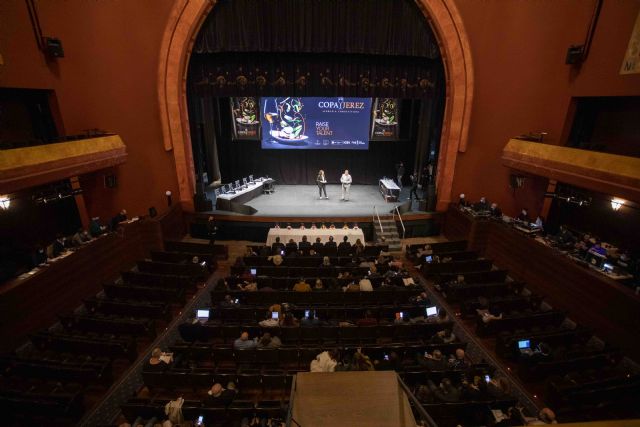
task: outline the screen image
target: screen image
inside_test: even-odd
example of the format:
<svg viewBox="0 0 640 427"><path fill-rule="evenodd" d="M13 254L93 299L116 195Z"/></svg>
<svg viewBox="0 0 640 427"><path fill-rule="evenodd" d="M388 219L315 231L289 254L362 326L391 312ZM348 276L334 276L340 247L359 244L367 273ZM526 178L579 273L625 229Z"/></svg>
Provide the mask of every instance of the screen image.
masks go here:
<svg viewBox="0 0 640 427"><path fill-rule="evenodd" d="M260 135L260 123L258 119L258 102L257 98L251 97L236 97L230 99L232 118L232 126L234 139L239 140L258 140Z"/></svg>
<svg viewBox="0 0 640 427"><path fill-rule="evenodd" d="M373 115L371 123L371 140L394 140L398 139L399 127L398 100L393 98L377 98L374 100Z"/></svg>
<svg viewBox="0 0 640 427"><path fill-rule="evenodd" d="M281 97L266 97L260 99L260 118L262 129L262 149L346 149L367 150L369 145L369 134L371 115L371 98Z"/></svg>
<svg viewBox="0 0 640 427"><path fill-rule="evenodd" d="M209 310L205 309L198 309L197 312L197 317L200 318L209 318Z"/></svg>

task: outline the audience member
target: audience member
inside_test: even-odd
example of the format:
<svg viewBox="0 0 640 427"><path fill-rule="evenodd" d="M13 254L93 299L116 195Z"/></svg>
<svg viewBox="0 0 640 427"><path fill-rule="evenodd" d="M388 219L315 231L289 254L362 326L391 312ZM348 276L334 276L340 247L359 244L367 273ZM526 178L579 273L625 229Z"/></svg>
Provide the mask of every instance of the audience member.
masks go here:
<svg viewBox="0 0 640 427"><path fill-rule="evenodd" d="M127 219L127 211L123 208L119 213L112 218L110 226L111 230L115 230L121 222L126 221Z"/></svg>
<svg viewBox="0 0 640 427"><path fill-rule="evenodd" d="M320 291L325 290L323 283L323 281L319 278L318 277L315 281L313 290L316 291Z"/></svg>
<svg viewBox="0 0 640 427"><path fill-rule="evenodd" d="M324 245L322 244L321 239L320 237L317 237L315 242L312 246L313 250L318 254L322 254L323 248L324 250Z"/></svg>
<svg viewBox="0 0 640 427"><path fill-rule="evenodd" d="M348 240L348 236L344 236L342 241L338 247L338 256L350 256L351 254L351 244Z"/></svg>
<svg viewBox="0 0 640 427"><path fill-rule="evenodd" d="M424 366L431 371L440 371L445 370L447 366L447 362L439 349L435 349L431 354L425 353L424 357L420 357L418 360L419 364Z"/></svg>
<svg viewBox="0 0 640 427"><path fill-rule="evenodd" d="M54 258L59 256L61 254L66 251L65 242L65 238L61 235L63 234L58 233L58 234L55 241L53 242L52 247L52 254Z"/></svg>
<svg viewBox="0 0 640 427"><path fill-rule="evenodd" d="M332 251L337 250L337 246L333 236L329 236L329 240L324 246L325 250L330 250Z"/></svg>
<svg viewBox="0 0 640 427"><path fill-rule="evenodd" d="M530 221L528 214L528 210L525 208L523 208L516 218L519 221L529 223Z"/></svg>
<svg viewBox="0 0 640 427"><path fill-rule="evenodd" d="M244 331L239 338L235 340L233 345L234 349L239 350L251 349L256 347L257 345L257 341L258 340L254 339L253 340L249 339L249 335L248 332Z"/></svg>
<svg viewBox="0 0 640 427"><path fill-rule="evenodd" d="M497 203L493 202L495 203L492 203L489 209L490 215L493 217L497 218L501 218L502 216L502 212Z"/></svg>
<svg viewBox="0 0 640 427"><path fill-rule="evenodd" d="M280 339L276 336L271 336L270 332L265 332L259 340L257 344L258 349L259 348L278 348L282 346L282 343Z"/></svg>
<svg viewBox="0 0 640 427"><path fill-rule="evenodd" d="M228 407L233 401L237 395L237 391L233 382L229 382L227 385L227 389L224 389L221 384L215 383L208 392L207 395L203 401L203 405L207 407Z"/></svg>
<svg viewBox="0 0 640 427"><path fill-rule="evenodd" d="M449 360L448 364L450 368L455 369L466 369L469 365L465 358L465 351L462 349L456 349L455 354Z"/></svg>
<svg viewBox="0 0 640 427"><path fill-rule="evenodd" d="M361 256L364 252L365 247L361 240L358 238L353 246L353 254L356 256Z"/></svg>
<svg viewBox="0 0 640 427"><path fill-rule="evenodd" d="M428 380L427 385L437 401L448 403L459 402L461 393L458 388L454 386L449 378L443 378L439 386L440 387L436 387L432 380Z"/></svg>
<svg viewBox="0 0 640 427"><path fill-rule="evenodd" d="M209 245L212 246L215 244L217 233L218 228L217 227L213 216L209 216L207 220L206 227L207 234L209 241Z"/></svg>
<svg viewBox="0 0 640 427"><path fill-rule="evenodd" d="M145 366L143 371L150 372L163 372L171 366L173 359L170 354L164 354L160 348L154 348L152 351L151 356L148 362Z"/></svg>
<svg viewBox="0 0 640 427"><path fill-rule="evenodd" d="M292 253L297 252L298 248L298 246L294 240L292 239L290 239L285 248L286 254L287 255L288 255Z"/></svg>
<svg viewBox="0 0 640 427"><path fill-rule="evenodd" d="M280 241L280 237L278 236L277 236L274 243L272 243L271 248L271 253L274 255L279 254L277 255L282 255L285 249L285 245Z"/></svg>
<svg viewBox="0 0 640 427"><path fill-rule="evenodd" d="M363 292L372 292L373 290L372 284L370 280L366 277L364 277L359 280L359 290Z"/></svg>
<svg viewBox="0 0 640 427"><path fill-rule="evenodd" d="M106 227L101 225L99 221L99 217L93 217L91 220L89 228L89 231L92 237L97 237L105 232L106 228Z"/></svg>
<svg viewBox="0 0 640 427"><path fill-rule="evenodd" d="M300 280L294 285L292 290L296 292L310 292L312 291L311 286L303 279L305 278L300 278Z"/></svg>
<svg viewBox="0 0 640 427"><path fill-rule="evenodd" d="M75 246L79 246L83 245L91 240L91 236L90 236L88 231L81 228L79 228L72 238L72 244Z"/></svg>
<svg viewBox="0 0 640 427"><path fill-rule="evenodd" d="M310 372L334 372L337 366L338 354L337 350L332 350L330 351L324 351L317 355L315 359L311 362L310 367Z"/></svg>
<svg viewBox="0 0 640 427"><path fill-rule="evenodd" d="M267 258L267 260L272 262L274 266L278 266L282 264L284 260L282 256L278 253Z"/></svg>
<svg viewBox="0 0 640 427"><path fill-rule="evenodd" d="M310 242L308 242L307 237L305 234L303 237L302 235L302 240L299 244L299 249L302 253L303 255L308 256L310 252L311 246Z"/></svg>

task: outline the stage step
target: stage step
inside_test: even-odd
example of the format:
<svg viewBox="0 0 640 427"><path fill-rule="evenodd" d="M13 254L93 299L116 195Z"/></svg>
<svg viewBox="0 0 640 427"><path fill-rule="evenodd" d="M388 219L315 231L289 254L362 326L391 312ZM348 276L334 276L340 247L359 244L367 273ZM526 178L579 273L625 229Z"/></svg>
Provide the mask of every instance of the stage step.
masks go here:
<svg viewBox="0 0 640 427"><path fill-rule="evenodd" d="M392 216L384 216L380 217L380 221L374 221L374 228L376 240L379 241L381 237L384 237L385 243L389 245L389 251L394 252L401 251L402 245L400 237L398 231L396 222ZM380 229L380 225L382 225L383 232Z"/></svg>

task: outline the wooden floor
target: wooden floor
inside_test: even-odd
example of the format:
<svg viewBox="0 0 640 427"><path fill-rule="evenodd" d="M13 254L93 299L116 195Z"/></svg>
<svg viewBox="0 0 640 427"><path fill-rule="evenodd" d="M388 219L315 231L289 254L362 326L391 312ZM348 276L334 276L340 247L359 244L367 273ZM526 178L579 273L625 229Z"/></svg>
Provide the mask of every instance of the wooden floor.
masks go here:
<svg viewBox="0 0 640 427"><path fill-rule="evenodd" d="M416 422L410 408L408 399L399 386L395 372L372 372L298 373L296 380L296 388L293 399L293 418L303 427L326 427L361 426L394 427L415 426Z"/></svg>

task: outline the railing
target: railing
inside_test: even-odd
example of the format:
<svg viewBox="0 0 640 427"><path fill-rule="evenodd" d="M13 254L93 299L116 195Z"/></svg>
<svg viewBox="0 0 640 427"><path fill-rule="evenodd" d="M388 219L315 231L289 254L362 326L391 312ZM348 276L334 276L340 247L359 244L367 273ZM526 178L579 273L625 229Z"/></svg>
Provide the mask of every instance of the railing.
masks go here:
<svg viewBox="0 0 640 427"><path fill-rule="evenodd" d="M373 210L374 208L373 219L374 224L376 219L377 218L380 228L380 232L382 233L384 232L380 218L377 208L378 207L374 205Z"/></svg>
<svg viewBox="0 0 640 427"><path fill-rule="evenodd" d="M294 375L290 390L290 394L289 401L285 423L286 427L299 426L301 425L293 418L293 410L294 398L297 385L297 376Z"/></svg>
<svg viewBox="0 0 640 427"><path fill-rule="evenodd" d="M409 388L399 376L397 376L398 382L401 387L413 405L413 406L420 416L421 420L416 420L417 425L428 427L437 427L436 423L433 419L426 411L422 405L419 401L410 390Z"/></svg>
<svg viewBox="0 0 640 427"><path fill-rule="evenodd" d="M392 212L394 221L395 221L395 213L397 212L402 228L403 232L402 237L403 240L405 238L405 234L406 230L402 220L401 215L397 206L396 206Z"/></svg>

